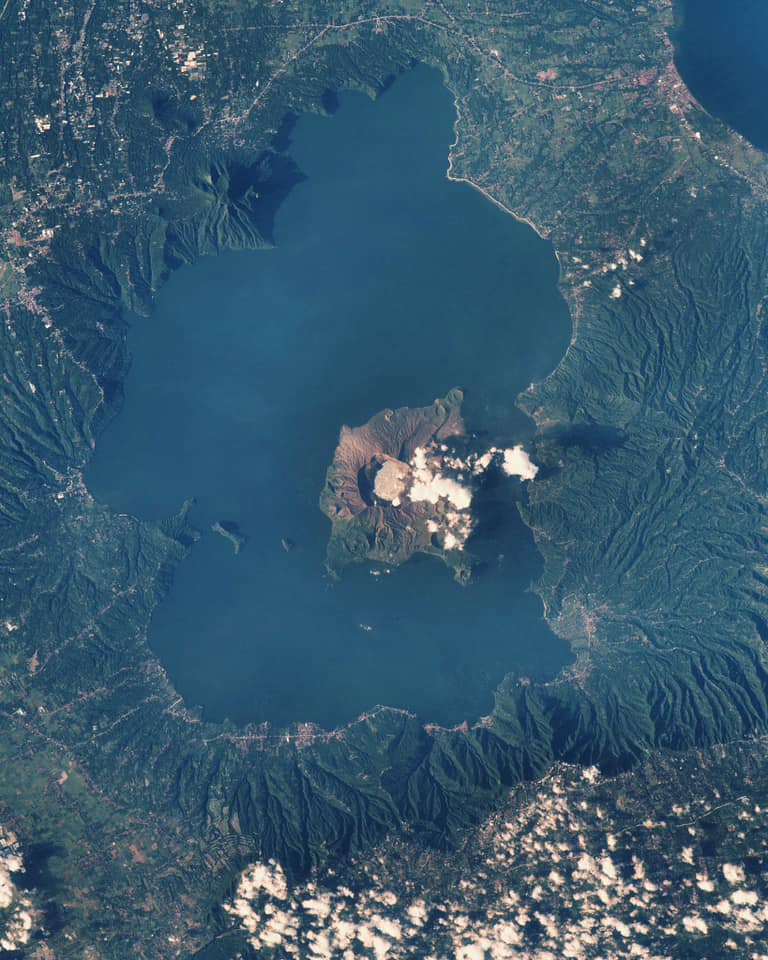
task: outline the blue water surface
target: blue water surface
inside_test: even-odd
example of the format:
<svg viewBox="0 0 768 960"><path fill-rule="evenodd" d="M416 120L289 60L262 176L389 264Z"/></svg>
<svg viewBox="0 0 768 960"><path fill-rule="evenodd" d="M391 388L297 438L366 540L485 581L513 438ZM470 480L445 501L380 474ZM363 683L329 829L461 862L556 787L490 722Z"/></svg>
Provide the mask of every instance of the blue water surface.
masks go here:
<svg viewBox="0 0 768 960"><path fill-rule="evenodd" d="M540 558L514 504L521 485L506 480L489 493L472 549L485 561L474 584L462 589L438 560L418 557L388 575L372 576L370 563L349 569L338 584L324 576L323 561L330 525L317 503L342 423L358 425L385 407L425 405L457 384L466 390L465 419L491 443L526 439L532 427L514 407L516 393L554 368L567 346L571 323L557 288L558 268L551 246L467 185L448 182L445 175L455 115L451 97L434 71L417 67L374 102L359 93L342 93L334 117L302 116L291 133L289 151L306 175L276 215L276 249L210 257L178 271L160 291L152 318L135 320L128 338L132 357L124 409L102 437L87 479L93 493L116 509L153 520L172 514L189 495L198 498L192 521L206 533L177 571L172 589L153 617L149 638L187 702L202 704L208 717L248 721L344 723L378 702L413 709L426 720L452 724L490 712L494 688L508 672L546 679L570 659L567 647L544 624L541 603L527 588L540 571ZM235 521L250 540L241 553L207 528L216 519ZM283 537L296 543L289 553L280 545Z"/></svg>
<svg viewBox="0 0 768 960"><path fill-rule="evenodd" d="M678 0L676 7L680 25L675 35L676 61L679 71L689 88L706 109L726 122L762 150L768 150L768 6L764 0Z"/></svg>

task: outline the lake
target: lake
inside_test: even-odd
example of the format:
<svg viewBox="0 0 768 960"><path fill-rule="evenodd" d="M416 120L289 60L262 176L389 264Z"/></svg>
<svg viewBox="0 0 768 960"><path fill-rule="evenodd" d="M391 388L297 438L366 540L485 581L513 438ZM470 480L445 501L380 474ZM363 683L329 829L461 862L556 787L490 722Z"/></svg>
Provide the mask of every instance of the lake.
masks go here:
<svg viewBox="0 0 768 960"><path fill-rule="evenodd" d="M541 559L513 501L525 494L518 481L506 480L488 493L471 548L483 562L475 582L463 589L440 561L422 556L389 573L373 576L371 563L349 568L335 584L322 569L330 525L317 503L342 424L359 425L386 407L426 405L458 384L466 391L465 420L490 443L508 444L529 439L533 425L514 407L515 394L556 366L571 336L569 316L557 289L558 267L551 246L465 184L450 183L445 175L455 115L451 97L434 71L419 67L398 80L375 102L358 93L341 93L334 117L302 116L291 130L288 150L306 176L277 212L274 249L226 254L177 270L160 292L151 319L133 319L128 341L132 359L123 410L102 436L86 479L94 495L118 510L151 520L170 515L191 495L198 501L190 519L204 534L177 571L172 589L153 617L149 639L185 700L203 706L207 718L273 722L313 721L330 728L379 703L413 709L424 719L445 724L474 719L492 709L494 688L509 671L536 679L552 678L570 658L568 646L548 630L529 584L540 574ZM249 539L241 554L208 527L216 520L234 521Z"/></svg>

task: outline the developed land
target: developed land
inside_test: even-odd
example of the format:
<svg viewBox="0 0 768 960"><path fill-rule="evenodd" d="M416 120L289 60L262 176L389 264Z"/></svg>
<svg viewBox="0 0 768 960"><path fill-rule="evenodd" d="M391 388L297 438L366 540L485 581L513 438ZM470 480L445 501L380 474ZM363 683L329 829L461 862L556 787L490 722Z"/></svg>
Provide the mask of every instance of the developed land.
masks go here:
<svg viewBox="0 0 768 960"><path fill-rule="evenodd" d="M768 252L768 167L764 157L706 113L683 85L672 60L672 3L558 2L350 2L257 4L74 2L63 5L8 2L0 8L0 593L0 821L34 871L34 911L44 910L26 949L40 958L221 957L252 948L230 905L243 868L273 860L288 883L407 835L438 849L470 844L474 857L520 867L519 909L534 920L515 926L522 943L565 944L544 872L554 870L596 951L645 923L652 949L668 950L664 936L716 937L741 957L760 937L765 917L759 801L744 784L716 816L712 800L759 746L734 743L768 731L766 511L768 398L763 320ZM184 513L157 525L114 513L91 497L82 476L101 430L118 411L127 364L125 310L150 314L154 294L173 268L220 250L269 245L275 209L302 175L283 149L291 115L328 109L330 91L353 87L375 95L416 60L437 66L456 99L457 121L447 172L552 240L573 322L572 342L558 369L519 398L536 423L539 474L522 509L546 563L538 590L551 626L570 642L578 662L552 684L505 681L490 716L444 731L406 712L378 707L341 730L207 724L180 699L147 641L148 622L195 538ZM495 808L517 784L536 780L551 826L519 807L542 847L527 869L503 838L512 827ZM591 784L562 763L635 777L632 823L618 811L620 788L611 786L605 814ZM718 744L726 744L698 794L668 775ZM648 844L638 859L655 891L620 857L629 836ZM448 919L433 941L468 950L474 943ZM484 911L497 876L487 866L489 888L469 879L468 901ZM611 931L590 926L600 888L610 900ZM688 904L657 878L674 860ZM480 823L498 826L499 840L467 840ZM563 842L566 866L551 866L548 845ZM684 836L678 859L659 844ZM649 755L669 753L656 780ZM496 936L472 913L477 938Z"/></svg>

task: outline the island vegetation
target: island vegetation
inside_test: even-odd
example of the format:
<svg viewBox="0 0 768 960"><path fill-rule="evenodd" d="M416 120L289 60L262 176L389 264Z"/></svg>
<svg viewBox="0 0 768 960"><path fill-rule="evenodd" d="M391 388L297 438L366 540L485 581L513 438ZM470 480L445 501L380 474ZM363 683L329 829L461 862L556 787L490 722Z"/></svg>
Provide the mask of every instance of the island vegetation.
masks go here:
<svg viewBox="0 0 768 960"><path fill-rule="evenodd" d="M652 750L677 751L669 767L698 774L702 751L724 743L713 771L727 777L745 755L735 742L768 733L767 394L764 319L768 241L767 160L697 104L676 72L671 41L672 7L668 0L529 3L513 16L504 2L349 3L333 11L319 3L144 5L73 0L63 5L6 3L0 10L0 357L4 397L0 409L0 768L0 821L34 871L36 904L45 913L28 950L65 960L247 955L247 937L226 910L245 864L274 861L290 882L408 834L430 849L460 847L512 788L547 775L556 762L600 767L604 776L643 768ZM401 709L375 708L340 730L211 724L180 698L147 638L152 615L196 539L184 515L156 524L112 511L91 497L83 474L104 427L118 413L128 364L126 316L151 313L154 295L173 268L217 251L270 245L275 208L302 176L284 149L292 115L327 111L328 91L353 87L376 95L416 60L439 68L456 99L457 119L447 172L550 239L561 263L560 285L573 317L573 339L559 367L518 399L535 423L539 474L520 510L545 560L538 591L551 627L570 642L577 662L552 684L503 682L491 715L447 731ZM762 816L728 798L737 819L686 811L701 848L711 882L716 845L754 865L752 825ZM402 483L404 461L394 449L370 467L384 500ZM593 831L583 851L595 860L603 850L596 806L577 815ZM589 804L594 796L568 774L560 788ZM620 844L640 831L609 809ZM362 530L349 501L338 502L343 522ZM396 559L416 541L392 540ZM743 881L728 894L755 892Z"/></svg>
<svg viewBox="0 0 768 960"><path fill-rule="evenodd" d="M211 526L211 531L230 541L237 556L240 552L247 542L247 537L241 533L237 524L231 521L223 521L215 521Z"/></svg>

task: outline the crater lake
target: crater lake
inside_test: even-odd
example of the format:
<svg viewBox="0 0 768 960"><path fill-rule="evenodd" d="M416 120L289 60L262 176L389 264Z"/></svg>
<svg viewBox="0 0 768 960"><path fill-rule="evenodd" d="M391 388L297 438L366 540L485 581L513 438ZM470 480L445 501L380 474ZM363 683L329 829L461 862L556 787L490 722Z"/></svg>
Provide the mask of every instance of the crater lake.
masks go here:
<svg viewBox="0 0 768 960"><path fill-rule="evenodd" d="M508 672L541 680L554 676L571 658L568 646L547 628L540 601L528 588L542 568L539 553L513 502L525 493L516 479L489 490L470 548L482 561L474 582L462 588L441 561L419 556L398 569L350 566L338 583L325 576L324 555L331 526L317 503L342 424L359 425L384 408L427 405L456 385L464 388L466 426L497 445L530 441L533 426L514 406L517 393L555 367L568 345L571 321L557 287L558 265L551 245L468 185L445 177L455 121L454 101L436 72L417 66L374 100L356 92L341 92L333 116L302 115L291 128L286 149L305 175L276 213L274 249L225 253L177 270L159 292L152 317L132 319L128 342L132 358L123 409L102 435L86 479L93 494L116 510L154 521L172 515L189 496L197 500L190 519L203 535L177 570L170 593L155 611L148 638L187 703L200 704L208 718L283 724L311 721L333 728L379 703L410 709L425 720L452 725L491 712L494 689ZM241 551L209 529L216 520L235 524L248 541Z"/></svg>

